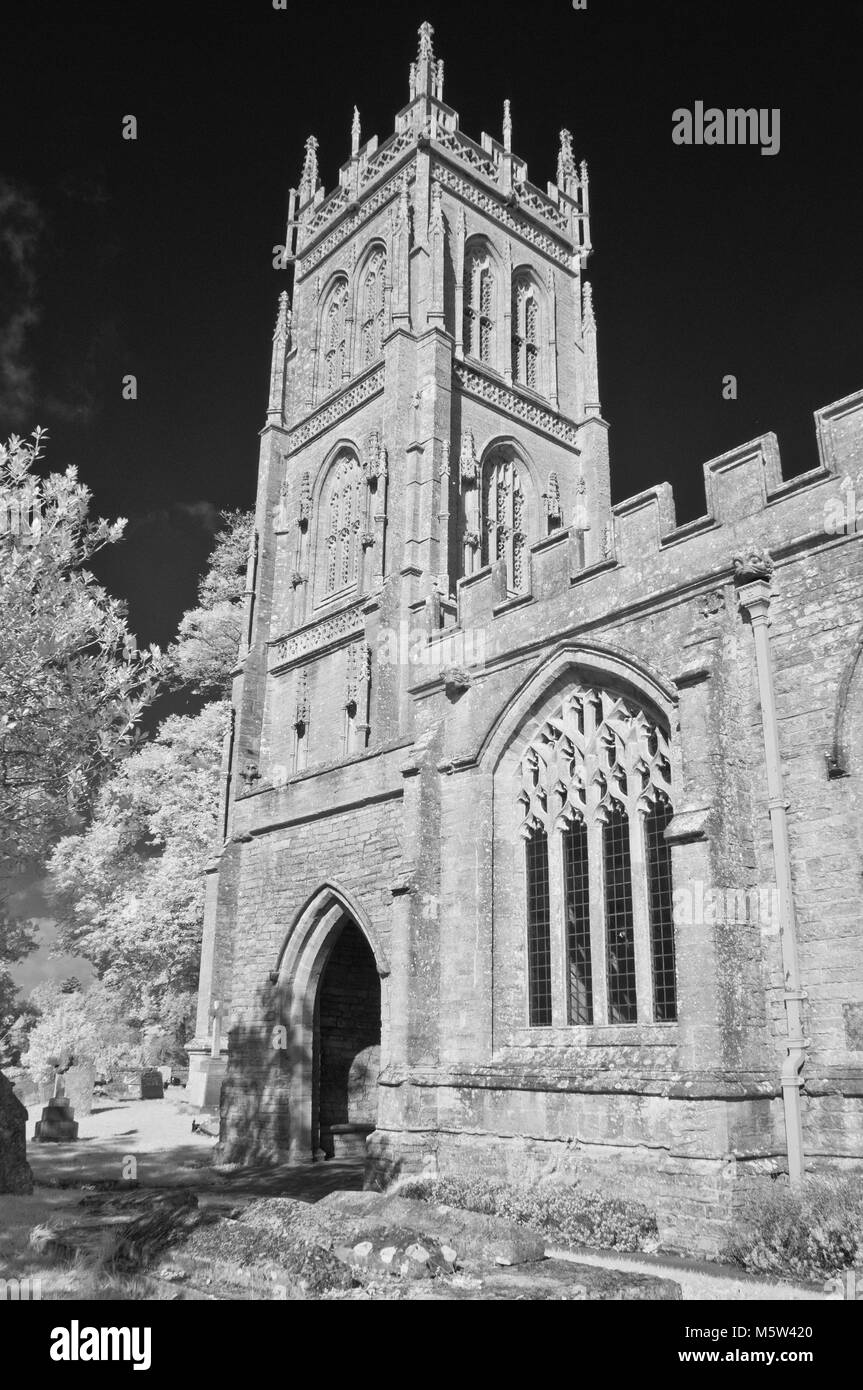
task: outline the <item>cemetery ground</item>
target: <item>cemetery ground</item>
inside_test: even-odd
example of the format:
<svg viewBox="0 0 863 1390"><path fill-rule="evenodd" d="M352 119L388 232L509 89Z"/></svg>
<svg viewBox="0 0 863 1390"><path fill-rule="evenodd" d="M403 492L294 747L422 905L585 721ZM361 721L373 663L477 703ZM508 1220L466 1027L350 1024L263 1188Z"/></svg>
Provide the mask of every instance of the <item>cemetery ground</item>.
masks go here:
<svg viewBox="0 0 863 1390"><path fill-rule="evenodd" d="M28 1157L36 1184L32 1196L0 1196L0 1279L37 1282L41 1299L97 1300L160 1299L494 1300L599 1299L820 1300L827 1296L819 1286L746 1276L730 1267L658 1255L554 1246L545 1235L500 1219L401 1197L397 1186L388 1193L362 1192L362 1166L357 1160L331 1161L300 1167L231 1169L215 1164L216 1118L197 1115L184 1104L182 1090L169 1090L162 1100L103 1099L81 1120L76 1143L32 1143L38 1107L30 1107Z"/></svg>

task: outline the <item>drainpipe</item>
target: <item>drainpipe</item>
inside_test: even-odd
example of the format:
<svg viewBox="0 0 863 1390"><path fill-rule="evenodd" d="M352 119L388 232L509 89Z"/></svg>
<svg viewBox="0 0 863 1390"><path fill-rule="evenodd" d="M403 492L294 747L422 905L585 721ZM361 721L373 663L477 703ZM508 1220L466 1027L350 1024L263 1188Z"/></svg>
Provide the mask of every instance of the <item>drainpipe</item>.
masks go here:
<svg viewBox="0 0 863 1390"><path fill-rule="evenodd" d="M785 1121L789 1180L793 1187L802 1181L805 1167L800 1093L809 1040L803 1036L802 1003L807 996L801 985L795 913L793 896L786 800L784 796L770 637L770 578L773 568L772 559L765 552L734 558L740 608L749 614L753 632L765 754L774 869L779 901L779 934L785 989L786 1053L780 1072Z"/></svg>

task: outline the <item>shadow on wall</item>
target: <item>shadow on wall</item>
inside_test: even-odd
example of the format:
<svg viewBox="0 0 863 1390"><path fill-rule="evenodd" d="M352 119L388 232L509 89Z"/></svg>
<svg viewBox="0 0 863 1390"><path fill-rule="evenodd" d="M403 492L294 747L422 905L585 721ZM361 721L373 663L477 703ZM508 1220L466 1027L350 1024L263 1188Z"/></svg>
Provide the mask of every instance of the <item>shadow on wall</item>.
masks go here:
<svg viewBox="0 0 863 1390"><path fill-rule="evenodd" d="M284 1163L288 1152L290 1137L290 1085L294 1067L312 1059L298 1056L287 1022L290 1016L289 1001L282 986L268 983L259 990L255 1024L236 1024L230 1031L228 1064L220 1099L220 1139L217 1151L217 1163Z"/></svg>

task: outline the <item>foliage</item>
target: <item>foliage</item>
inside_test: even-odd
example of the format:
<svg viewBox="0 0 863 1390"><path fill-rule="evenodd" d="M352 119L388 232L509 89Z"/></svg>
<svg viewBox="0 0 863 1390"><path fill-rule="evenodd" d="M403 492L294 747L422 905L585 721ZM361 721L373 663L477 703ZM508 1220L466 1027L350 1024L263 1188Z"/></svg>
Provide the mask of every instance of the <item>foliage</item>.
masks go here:
<svg viewBox="0 0 863 1390"><path fill-rule="evenodd" d="M844 1176L812 1176L797 1189L775 1183L765 1192L759 1192L750 1198L737 1227L728 1240L725 1253L729 1260L753 1272L814 1279L863 1263L863 1187L857 1174Z"/></svg>
<svg viewBox="0 0 863 1390"><path fill-rule="evenodd" d="M109 596L85 567L100 549L121 539L125 522L88 521L91 495L73 468L41 479L33 470L42 453L44 432L37 429L29 441L14 435L0 447L0 875L40 860L58 835L86 818L101 780L135 742L140 714L157 692L169 665L157 648L140 652L127 626L125 605Z"/></svg>
<svg viewBox="0 0 863 1390"><path fill-rule="evenodd" d="M74 1063L91 1062L101 1071L109 1073L119 1066L137 1064L139 1050L133 1030L117 1016L116 1003L111 992L97 982L85 990L65 994L56 984L43 985L34 990L31 999L40 1009L41 1016L30 1031L27 1052L22 1059L35 1081L49 1080L53 1075L55 1063L63 1071Z"/></svg>
<svg viewBox="0 0 863 1390"><path fill-rule="evenodd" d="M169 651L179 681L199 692L227 694L231 673L236 664L241 635L246 576L253 530L253 515L249 512L237 510L221 513L225 528L217 537L207 571L199 585L198 606L186 612L180 621L177 641Z"/></svg>
<svg viewBox="0 0 863 1390"><path fill-rule="evenodd" d="M49 861L51 902L59 920L58 948L87 958L129 1015L143 1025L172 1019L178 1027L196 987L203 915L204 867L215 845L220 799L221 748L229 714L224 702L212 702L194 716L173 716L163 722L152 739L124 761L99 794L92 823L84 833L61 840Z"/></svg>
<svg viewBox="0 0 863 1390"><path fill-rule="evenodd" d="M580 1185L511 1183L473 1176L468 1178L451 1177L410 1179L398 1187L399 1195L489 1215L499 1216L517 1224L548 1232L556 1241L627 1251L640 1250L657 1239L656 1217L641 1203L609 1197Z"/></svg>
<svg viewBox="0 0 863 1390"><path fill-rule="evenodd" d="M13 980L9 968L29 953L36 946L32 923L9 916L0 899L0 1068L17 1064L25 1040L27 1028L36 1017L36 1010L32 1005L21 1000L19 988Z"/></svg>

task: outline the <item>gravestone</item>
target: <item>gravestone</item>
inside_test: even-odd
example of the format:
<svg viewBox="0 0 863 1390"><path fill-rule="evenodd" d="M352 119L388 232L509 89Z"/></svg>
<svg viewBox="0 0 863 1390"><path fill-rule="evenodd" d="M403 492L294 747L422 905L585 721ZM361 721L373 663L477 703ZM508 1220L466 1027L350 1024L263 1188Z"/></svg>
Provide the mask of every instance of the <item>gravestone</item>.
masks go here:
<svg viewBox="0 0 863 1390"><path fill-rule="evenodd" d="M164 1087L161 1072L157 1069L150 1069L142 1072L140 1079L140 1099L162 1099L164 1095Z"/></svg>
<svg viewBox="0 0 863 1390"><path fill-rule="evenodd" d="M75 1120L70 1101L64 1096L56 1096L51 1098L43 1109L41 1119L36 1124L34 1138L40 1142L70 1142L78 1139L78 1124Z"/></svg>
<svg viewBox="0 0 863 1390"><path fill-rule="evenodd" d="M27 1195L33 1191L33 1179L26 1157L26 1124L28 1111L15 1094L12 1085L4 1075L0 1072L0 1192Z"/></svg>
<svg viewBox="0 0 863 1390"><path fill-rule="evenodd" d="M75 1113L80 1116L91 1114L95 1081L95 1065L90 1062L82 1062L70 1067L64 1075L64 1088Z"/></svg>

